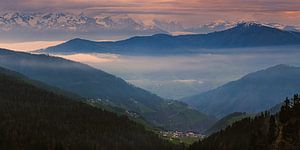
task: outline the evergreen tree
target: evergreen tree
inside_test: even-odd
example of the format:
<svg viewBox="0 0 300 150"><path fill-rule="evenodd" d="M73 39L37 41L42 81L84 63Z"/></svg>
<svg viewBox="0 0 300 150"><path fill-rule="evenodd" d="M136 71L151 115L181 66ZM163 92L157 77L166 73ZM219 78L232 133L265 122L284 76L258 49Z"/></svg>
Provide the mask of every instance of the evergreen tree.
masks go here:
<svg viewBox="0 0 300 150"><path fill-rule="evenodd" d="M295 95L293 99L293 106L288 98L285 100L285 104L281 107L281 111L277 114L270 116L268 112L260 113L260 115L253 118L249 118L243 119L226 128L225 130L215 133L199 142L195 143L191 146L189 150L300 150L300 117L299 110L300 112L299 103L299 96Z"/></svg>
<svg viewBox="0 0 300 150"><path fill-rule="evenodd" d="M276 134L277 130L276 121L274 115L271 115L269 120L269 124L268 139L269 143L272 143L276 138Z"/></svg>

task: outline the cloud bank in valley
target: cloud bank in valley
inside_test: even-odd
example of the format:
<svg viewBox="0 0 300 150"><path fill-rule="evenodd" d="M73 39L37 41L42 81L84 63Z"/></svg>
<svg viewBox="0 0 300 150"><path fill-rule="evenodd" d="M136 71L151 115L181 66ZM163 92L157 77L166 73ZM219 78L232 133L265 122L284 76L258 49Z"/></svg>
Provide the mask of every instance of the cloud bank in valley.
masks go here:
<svg viewBox="0 0 300 150"><path fill-rule="evenodd" d="M252 52L256 49L248 49L251 53L234 53L206 54L193 55L175 56L128 56L109 54L84 54L66 55L61 57L88 64L92 66L116 75L124 79L133 84L148 90L166 98L180 98L186 96L190 96L217 87L230 81L238 79L247 74L279 64L288 64L298 66L300 66L299 58L300 53L296 51L287 51L286 48L277 48L285 53L276 51L263 53L264 49L259 49L263 52Z"/></svg>

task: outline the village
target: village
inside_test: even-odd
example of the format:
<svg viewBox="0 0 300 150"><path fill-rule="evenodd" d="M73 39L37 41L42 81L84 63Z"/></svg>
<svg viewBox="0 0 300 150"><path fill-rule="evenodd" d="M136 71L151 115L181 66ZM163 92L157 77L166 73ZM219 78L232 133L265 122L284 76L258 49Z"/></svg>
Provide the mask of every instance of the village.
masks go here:
<svg viewBox="0 0 300 150"><path fill-rule="evenodd" d="M197 133L190 131L186 132L176 131L160 131L160 136L163 138L173 142L174 143L179 143L190 144L196 141L198 141L204 138L206 136L199 133Z"/></svg>

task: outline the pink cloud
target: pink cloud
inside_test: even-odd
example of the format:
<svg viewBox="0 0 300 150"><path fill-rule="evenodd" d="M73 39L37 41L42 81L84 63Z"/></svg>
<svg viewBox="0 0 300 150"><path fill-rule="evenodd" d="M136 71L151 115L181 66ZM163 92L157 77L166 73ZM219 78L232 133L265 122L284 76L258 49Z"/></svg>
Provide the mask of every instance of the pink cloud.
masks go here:
<svg viewBox="0 0 300 150"><path fill-rule="evenodd" d="M196 19L200 21L214 19L234 19L247 18L245 19L276 20L280 19L284 23L300 24L299 19L295 20L295 18L299 18L300 6L300 0L212 0L157 0L63 0L65 1L57 0L1 0L2 3L0 9L5 10L34 11L74 11L91 13L92 14L102 13L123 14L121 13L138 15L146 17L152 16L168 17L166 18L175 17L182 20L190 20L192 23ZM277 18L273 15L275 14L281 18ZM287 13L289 12L295 12L293 13Z"/></svg>

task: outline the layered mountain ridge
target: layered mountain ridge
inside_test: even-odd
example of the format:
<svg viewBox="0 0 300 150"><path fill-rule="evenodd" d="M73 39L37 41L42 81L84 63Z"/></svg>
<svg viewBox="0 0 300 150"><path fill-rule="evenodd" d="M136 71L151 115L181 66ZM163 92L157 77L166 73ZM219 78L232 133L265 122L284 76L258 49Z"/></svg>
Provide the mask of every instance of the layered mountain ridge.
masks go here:
<svg viewBox="0 0 300 150"><path fill-rule="evenodd" d="M280 103L280 99L284 99L288 95L299 92L300 86L300 68L281 64L257 72L251 73L245 76L238 80L230 82L224 85L212 90L193 96L181 99L185 102L201 111L205 112L212 115L219 117L219 118L234 112L241 112L256 113L262 111L267 110Z"/></svg>
<svg viewBox="0 0 300 150"><path fill-rule="evenodd" d="M158 34L150 36L137 36L124 40L112 42L96 42L80 39L76 39L68 41L62 44L51 47L38 51L44 53L88 53L92 52L99 53L132 54L142 55L140 54L186 54L206 52L212 52L212 50L221 49L239 48L256 47L288 46L300 46L300 32L286 31L274 28L253 22L245 22L236 25L235 27L222 31L205 34L182 35L178 36L173 36L165 34Z"/></svg>

